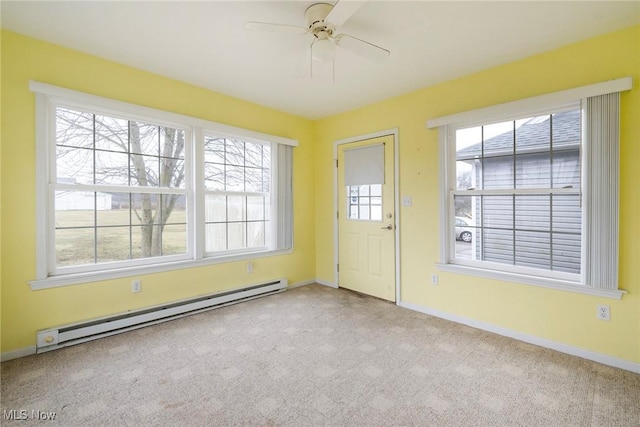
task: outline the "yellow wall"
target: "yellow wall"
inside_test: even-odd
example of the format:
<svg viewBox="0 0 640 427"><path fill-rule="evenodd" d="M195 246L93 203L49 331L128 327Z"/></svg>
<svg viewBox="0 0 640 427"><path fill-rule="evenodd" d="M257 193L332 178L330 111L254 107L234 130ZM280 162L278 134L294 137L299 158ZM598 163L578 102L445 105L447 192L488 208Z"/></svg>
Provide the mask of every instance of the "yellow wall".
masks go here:
<svg viewBox="0 0 640 427"><path fill-rule="evenodd" d="M463 317L640 363L640 268L640 222L636 221L640 210L640 168L636 167L640 156L640 88L622 95L620 286L631 293L619 301L440 272L435 267L439 253L437 132L425 129L426 119L629 75L640 85L640 26L420 90L340 115L313 122L172 80L7 32L2 33L2 74L1 219L2 353L34 345L36 329L124 311L247 284L283 275L293 283L311 279L333 282L333 179L332 146L335 140L395 127L399 128L400 195L413 196L413 206L400 210L402 300ZM295 247L293 254L255 260L255 273L247 275L241 262L143 276L143 293L130 293L130 278L32 292L26 282L35 277L35 205L34 96L28 90L28 80L36 80L102 96L300 140L294 159ZM610 304L612 320L606 323L595 319L596 304ZM430 273L440 274L439 287L429 285Z"/></svg>
<svg viewBox="0 0 640 427"><path fill-rule="evenodd" d="M1 106L2 110L2 241L2 310L1 315L2 337L1 352L6 352L35 345L35 334L38 329L69 323L232 288L286 276L291 284L315 278L314 189L312 123L307 120L162 77L8 32L2 32ZM35 151L34 94L28 90L29 79L119 100L299 140L300 144L294 151L294 249L293 254L254 260L254 273L245 273L245 261L141 276L143 292L131 294L129 278L36 291L31 291L27 281L35 279Z"/></svg>
<svg viewBox="0 0 640 427"><path fill-rule="evenodd" d="M0 123L0 344L2 339L1 322L2 291L2 274L1 276L2 268L2 146L1 121ZM0 83L2 74L1 72L2 68L2 59L0 54ZM2 33L0 30L0 53L2 50ZM0 119L2 116L2 106L0 101ZM0 100L2 96L2 85L0 84ZM0 346L1 349L1 343Z"/></svg>
<svg viewBox="0 0 640 427"><path fill-rule="evenodd" d="M316 169L316 278L333 283L333 253L332 144L336 140L396 127L399 131L400 195L413 196L413 206L400 208L401 294L404 301L558 342L640 363L640 205L638 185L640 181L640 52L640 26L600 37L414 92L313 123ZM438 272L435 264L439 257L437 131L424 128L427 119L616 78L633 75L636 90L622 94L621 147L621 195L620 286L631 293L620 301L448 273ZM596 321L596 307L599 303L611 305L611 322ZM429 285L432 272L440 275L439 286Z"/></svg>

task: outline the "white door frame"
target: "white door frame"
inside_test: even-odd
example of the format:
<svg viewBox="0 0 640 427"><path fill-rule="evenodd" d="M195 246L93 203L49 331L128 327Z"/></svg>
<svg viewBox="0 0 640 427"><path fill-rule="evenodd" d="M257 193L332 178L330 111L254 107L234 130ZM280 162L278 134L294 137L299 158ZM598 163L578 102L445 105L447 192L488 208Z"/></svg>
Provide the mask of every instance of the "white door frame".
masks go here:
<svg viewBox="0 0 640 427"><path fill-rule="evenodd" d="M395 301L397 306L401 303L400 280L400 224L398 215L400 198L399 191L399 147L398 128L393 128L368 134L337 140L333 142L334 178L333 192L334 194L334 277L336 287L339 287L339 272L337 267L339 262L339 237L338 214L339 209L338 190L338 170L337 163L339 146L345 144L367 140L387 136L393 136L394 142L394 202L395 246L394 250L395 254Z"/></svg>

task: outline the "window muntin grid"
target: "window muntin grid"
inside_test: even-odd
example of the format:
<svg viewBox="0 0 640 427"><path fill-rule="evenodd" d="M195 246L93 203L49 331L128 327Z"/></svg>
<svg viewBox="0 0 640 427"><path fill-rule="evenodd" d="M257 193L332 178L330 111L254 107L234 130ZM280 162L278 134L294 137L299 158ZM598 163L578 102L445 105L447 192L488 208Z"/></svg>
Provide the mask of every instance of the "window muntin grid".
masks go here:
<svg viewBox="0 0 640 427"><path fill-rule="evenodd" d="M54 225L52 232L54 253L53 265L57 268L79 267L145 258L187 255L187 243L185 153L186 131L182 129L115 117L57 105L55 109L55 174L52 181Z"/></svg>
<svg viewBox="0 0 640 427"><path fill-rule="evenodd" d="M206 134L204 148L205 226L205 251L209 253L261 248L272 246L271 196L272 152L271 145Z"/></svg>
<svg viewBox="0 0 640 427"><path fill-rule="evenodd" d="M480 261L577 274L581 273L581 232L582 226L580 157L581 149L581 110L577 107L571 110L482 126L458 129L455 133L455 172L456 176L455 189L450 191L452 225L456 217L469 218L467 227L454 226L454 258L459 261ZM469 243L460 238L464 231L471 232L472 238Z"/></svg>
<svg viewBox="0 0 640 427"><path fill-rule="evenodd" d="M382 221L382 184L374 184L370 185L361 185L347 186L347 218L351 220L374 221Z"/></svg>

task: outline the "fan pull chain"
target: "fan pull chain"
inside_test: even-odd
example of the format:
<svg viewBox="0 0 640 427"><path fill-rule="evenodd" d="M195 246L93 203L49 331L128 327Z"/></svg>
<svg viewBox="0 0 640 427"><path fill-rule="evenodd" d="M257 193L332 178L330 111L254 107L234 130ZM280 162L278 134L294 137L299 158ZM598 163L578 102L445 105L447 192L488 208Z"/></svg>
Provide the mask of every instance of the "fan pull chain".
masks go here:
<svg viewBox="0 0 640 427"><path fill-rule="evenodd" d="M333 85L335 85L335 57L332 61L332 73Z"/></svg>
<svg viewBox="0 0 640 427"><path fill-rule="evenodd" d="M310 79L313 79L313 46L315 42L315 39L314 39L311 45L309 50L310 66Z"/></svg>

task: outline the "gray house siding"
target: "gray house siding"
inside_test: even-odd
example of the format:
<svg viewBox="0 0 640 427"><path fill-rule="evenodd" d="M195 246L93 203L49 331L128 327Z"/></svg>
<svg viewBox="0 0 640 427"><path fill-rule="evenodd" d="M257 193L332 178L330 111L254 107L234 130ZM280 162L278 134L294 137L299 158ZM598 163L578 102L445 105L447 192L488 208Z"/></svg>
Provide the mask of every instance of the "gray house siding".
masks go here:
<svg viewBox="0 0 640 427"><path fill-rule="evenodd" d="M469 213L475 228L472 258L492 262L574 273L580 273L581 255L581 218L580 197L576 194L496 195L473 196ZM479 144L458 152L458 160L470 163L473 167L474 188L484 189L542 188L547 187L580 189L580 169L579 136L571 143L570 132L562 127L562 123L579 129L579 114L564 113L557 121L556 132L564 137L553 152L549 153L549 137L542 132L542 139L546 139L547 152L534 138L530 138L525 125L520 128L521 141L528 137L528 144L516 145L514 157L513 131L488 140L484 144L484 157L479 156ZM538 123L530 127L540 127ZM507 147L510 139L511 147Z"/></svg>
<svg viewBox="0 0 640 427"><path fill-rule="evenodd" d="M491 196L477 197L474 210L476 226L481 228L476 232L476 258L488 261L576 273L580 272L581 251L580 247L581 215L579 196L571 195L547 195ZM516 178L516 188L537 187L547 185L552 178L555 182L561 177L565 187L570 185L579 189L580 182L579 153L575 150L554 153L554 164L562 164L562 168L554 168L557 172L550 178L551 163L548 154L528 155L525 164L529 178L525 181ZM475 167L476 180L481 180L483 169L490 172L484 174L484 189L513 188L513 158L484 158L484 165ZM516 171L520 162L516 161Z"/></svg>

